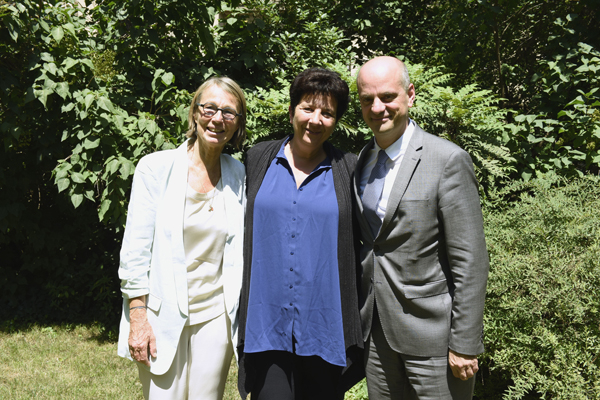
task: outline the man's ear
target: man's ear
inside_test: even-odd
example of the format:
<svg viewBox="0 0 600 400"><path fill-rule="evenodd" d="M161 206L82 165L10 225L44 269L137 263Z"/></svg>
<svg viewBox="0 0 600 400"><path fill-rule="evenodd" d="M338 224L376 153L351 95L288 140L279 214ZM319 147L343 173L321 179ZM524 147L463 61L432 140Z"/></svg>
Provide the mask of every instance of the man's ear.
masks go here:
<svg viewBox="0 0 600 400"><path fill-rule="evenodd" d="M293 121L294 111L291 106L290 104L289 109L289 114L290 120L290 124L293 124Z"/></svg>
<svg viewBox="0 0 600 400"><path fill-rule="evenodd" d="M412 107L414 102L416 98L416 95L414 86L411 82L409 85L408 93L407 91L408 99L408 106L409 108Z"/></svg>

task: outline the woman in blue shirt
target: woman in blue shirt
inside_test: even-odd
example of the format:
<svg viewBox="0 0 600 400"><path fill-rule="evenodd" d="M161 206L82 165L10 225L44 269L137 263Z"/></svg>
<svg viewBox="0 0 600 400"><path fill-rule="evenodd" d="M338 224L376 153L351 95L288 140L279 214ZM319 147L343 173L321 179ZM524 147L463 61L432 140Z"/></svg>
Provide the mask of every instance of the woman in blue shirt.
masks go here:
<svg viewBox="0 0 600 400"><path fill-rule="evenodd" d="M298 75L290 87L290 121L294 133L281 140L261 143L249 150L246 158L247 190L246 229L244 244L244 278L240 306L240 323L238 348L240 356L239 389L243 399L250 393L252 400L313 399L343 399L344 392L362 377L362 342L356 286L355 228L351 188L356 156L336 149L327 141L348 106L349 88L336 72L312 67Z"/></svg>

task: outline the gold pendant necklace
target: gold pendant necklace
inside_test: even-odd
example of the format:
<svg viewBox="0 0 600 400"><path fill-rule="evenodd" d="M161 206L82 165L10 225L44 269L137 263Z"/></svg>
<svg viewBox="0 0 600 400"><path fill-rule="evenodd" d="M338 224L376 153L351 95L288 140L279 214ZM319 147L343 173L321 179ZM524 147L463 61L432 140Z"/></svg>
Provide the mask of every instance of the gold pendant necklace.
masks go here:
<svg viewBox="0 0 600 400"><path fill-rule="evenodd" d="M213 206L214 200L217 194L217 187L220 181L220 179L216 186L215 184L214 191L214 192L211 198L210 199L209 207L208 211L211 212L214 210ZM208 193L202 181L200 181L200 183L202 187L204 193L208 195Z"/></svg>
<svg viewBox="0 0 600 400"><path fill-rule="evenodd" d="M190 172L190 168L197 171L198 182L199 182L201 187L204 194L208 195L208 192L201 178L202 174L202 170L199 165L193 162L193 156L189 156L192 158L189 158L191 165L188 169L188 175ZM213 206L214 200L218 193L218 187L220 180L220 165L218 165L217 168L219 179L217 183L214 188L214 192L212 197L210 199L208 211L211 212L215 210ZM210 175L208 171L208 167L205 166L204 172L208 181L212 184Z"/></svg>
<svg viewBox="0 0 600 400"><path fill-rule="evenodd" d="M214 211L213 203L215 202L215 198L219 193L219 183L221 183L221 179L219 177L219 180L215 186L213 194L208 205L208 212L210 212ZM208 194L208 193L202 182L200 182L200 184L204 193Z"/></svg>

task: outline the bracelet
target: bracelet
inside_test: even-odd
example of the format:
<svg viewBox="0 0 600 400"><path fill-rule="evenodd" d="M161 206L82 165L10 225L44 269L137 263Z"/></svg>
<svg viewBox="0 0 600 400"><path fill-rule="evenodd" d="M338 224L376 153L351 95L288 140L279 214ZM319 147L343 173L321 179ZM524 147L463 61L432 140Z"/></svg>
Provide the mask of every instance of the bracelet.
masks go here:
<svg viewBox="0 0 600 400"><path fill-rule="evenodd" d="M136 307L132 307L131 306L130 311L137 309L145 309L148 307L146 306L134 306Z"/></svg>

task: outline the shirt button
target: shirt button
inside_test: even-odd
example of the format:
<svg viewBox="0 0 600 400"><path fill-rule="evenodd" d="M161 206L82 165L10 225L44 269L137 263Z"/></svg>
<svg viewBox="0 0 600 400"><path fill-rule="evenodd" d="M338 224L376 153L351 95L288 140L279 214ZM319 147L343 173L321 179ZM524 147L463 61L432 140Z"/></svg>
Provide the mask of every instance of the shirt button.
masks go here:
<svg viewBox="0 0 600 400"><path fill-rule="evenodd" d="M294 255L294 252L290 252L291 255Z"/></svg>
<svg viewBox="0 0 600 400"><path fill-rule="evenodd" d="M296 204L298 202L294 201L293 200L293 204Z"/></svg>
<svg viewBox="0 0 600 400"><path fill-rule="evenodd" d="M292 218L292 221L295 221L296 219L297 218Z"/></svg>
<svg viewBox="0 0 600 400"><path fill-rule="evenodd" d="M293 268L290 268L290 271L293 271Z"/></svg>
<svg viewBox="0 0 600 400"><path fill-rule="evenodd" d="M303 188L298 189L301 191L303 191Z"/></svg>
<svg viewBox="0 0 600 400"><path fill-rule="evenodd" d="M293 287L293 285L290 285L289 288L292 289Z"/></svg>
<svg viewBox="0 0 600 400"><path fill-rule="evenodd" d="M295 238L295 235L293 233L291 237L294 238Z"/></svg>
<svg viewBox="0 0 600 400"><path fill-rule="evenodd" d="M289 305L292 306L293 306L293 303L290 302Z"/></svg>

